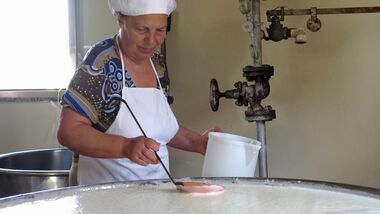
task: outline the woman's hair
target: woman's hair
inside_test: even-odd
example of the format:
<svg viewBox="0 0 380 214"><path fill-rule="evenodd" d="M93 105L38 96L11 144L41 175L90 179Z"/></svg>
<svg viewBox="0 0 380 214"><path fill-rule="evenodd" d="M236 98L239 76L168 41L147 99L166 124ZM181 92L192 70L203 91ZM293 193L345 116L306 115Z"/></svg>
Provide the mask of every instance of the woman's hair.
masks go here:
<svg viewBox="0 0 380 214"><path fill-rule="evenodd" d="M128 16L121 13L122 12L118 12L117 11L116 16L120 16L119 15L126 19Z"/></svg>

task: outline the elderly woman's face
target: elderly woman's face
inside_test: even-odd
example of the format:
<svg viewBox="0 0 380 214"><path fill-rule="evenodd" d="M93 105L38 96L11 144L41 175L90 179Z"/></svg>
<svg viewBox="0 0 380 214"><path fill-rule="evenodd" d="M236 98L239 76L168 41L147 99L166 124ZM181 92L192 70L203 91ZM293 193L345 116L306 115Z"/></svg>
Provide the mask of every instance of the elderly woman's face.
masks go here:
<svg viewBox="0 0 380 214"><path fill-rule="evenodd" d="M123 49L129 57L139 60L150 58L158 49L160 45L164 42L166 36L167 20L168 16L163 14L152 14L150 15L134 16L122 17L124 16L119 17L119 24L122 30L121 33L121 37L123 45Z"/></svg>

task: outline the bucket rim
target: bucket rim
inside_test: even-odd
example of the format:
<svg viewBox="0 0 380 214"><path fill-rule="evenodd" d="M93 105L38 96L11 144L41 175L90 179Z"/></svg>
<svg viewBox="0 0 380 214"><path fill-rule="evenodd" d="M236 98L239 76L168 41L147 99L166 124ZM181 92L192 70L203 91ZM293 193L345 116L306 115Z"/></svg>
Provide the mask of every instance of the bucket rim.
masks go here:
<svg viewBox="0 0 380 214"><path fill-rule="evenodd" d="M209 140L211 136L215 137L222 136L220 135L226 136L232 139L233 140L227 140L223 138L224 139L217 139L224 142L225 143L233 145L240 146L242 145L254 147L257 149L261 149L262 145L263 144L259 141L255 139L229 133L223 132L209 132ZM242 141L240 141L232 138L235 138L242 139Z"/></svg>

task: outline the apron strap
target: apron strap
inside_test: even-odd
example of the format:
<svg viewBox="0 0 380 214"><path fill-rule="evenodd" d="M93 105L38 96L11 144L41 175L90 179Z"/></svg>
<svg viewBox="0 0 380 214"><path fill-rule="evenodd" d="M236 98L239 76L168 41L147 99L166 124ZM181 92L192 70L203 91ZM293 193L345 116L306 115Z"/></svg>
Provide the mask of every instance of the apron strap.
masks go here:
<svg viewBox="0 0 380 214"><path fill-rule="evenodd" d="M116 39L115 39L118 51L119 51L119 56L121 60L121 65L122 75L123 79L122 77L122 81L123 89L126 85L125 84L125 76L124 63L123 56L120 45L119 44L119 38L120 37L116 36ZM119 34L121 33L121 29L119 29Z"/></svg>
<svg viewBox="0 0 380 214"><path fill-rule="evenodd" d="M155 73L156 78L161 90L162 91L163 91L159 78L157 72L153 63L151 59L150 58L150 62L153 69Z"/></svg>

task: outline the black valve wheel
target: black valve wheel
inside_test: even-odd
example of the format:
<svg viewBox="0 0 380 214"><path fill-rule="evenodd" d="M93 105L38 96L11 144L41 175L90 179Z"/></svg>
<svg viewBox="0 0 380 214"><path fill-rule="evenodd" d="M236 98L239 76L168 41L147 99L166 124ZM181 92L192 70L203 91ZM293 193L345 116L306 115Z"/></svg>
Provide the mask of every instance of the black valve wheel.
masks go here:
<svg viewBox="0 0 380 214"><path fill-rule="evenodd" d="M212 79L210 83L210 90L209 94L210 98L210 104L212 111L216 112L218 109L219 105L219 101L221 94L220 95L218 84L216 79Z"/></svg>

